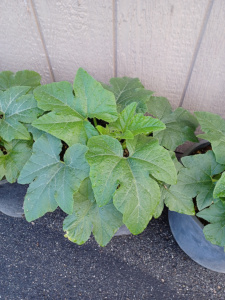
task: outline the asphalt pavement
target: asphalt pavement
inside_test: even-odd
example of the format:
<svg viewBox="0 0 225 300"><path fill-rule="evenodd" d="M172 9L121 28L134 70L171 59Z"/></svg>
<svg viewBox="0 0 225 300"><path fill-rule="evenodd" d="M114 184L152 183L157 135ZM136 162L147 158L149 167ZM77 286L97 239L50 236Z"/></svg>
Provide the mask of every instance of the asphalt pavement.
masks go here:
<svg viewBox="0 0 225 300"><path fill-rule="evenodd" d="M53 213L49 213L35 222L29 223L24 219L9 217L0 212L0 299L12 300L17 299L25 300L54 299L86 299L100 300L104 299L121 300L144 299L225 299L225 274L220 274L206 269L198 265L193 261L182 251L174 240L169 228L166 208L160 219L152 220L144 232L137 236L126 236L114 237L110 243L104 248L99 247L92 236L86 244L79 246L64 238L62 224L65 214L59 209Z"/></svg>

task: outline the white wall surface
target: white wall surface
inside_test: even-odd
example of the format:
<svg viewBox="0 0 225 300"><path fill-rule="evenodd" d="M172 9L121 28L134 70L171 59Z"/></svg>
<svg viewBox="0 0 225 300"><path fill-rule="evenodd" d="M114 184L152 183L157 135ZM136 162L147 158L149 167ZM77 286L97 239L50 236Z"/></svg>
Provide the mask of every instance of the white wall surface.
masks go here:
<svg viewBox="0 0 225 300"><path fill-rule="evenodd" d="M155 90L158 95L167 97L174 107L182 106L191 110L206 110L221 114L225 119L225 0L91 0L0 0L0 71L7 70L17 71L24 69L31 69L41 73L44 83L63 80L73 81L77 69L81 66L97 79L107 83L110 78L116 76L122 76L139 77L147 89Z"/></svg>

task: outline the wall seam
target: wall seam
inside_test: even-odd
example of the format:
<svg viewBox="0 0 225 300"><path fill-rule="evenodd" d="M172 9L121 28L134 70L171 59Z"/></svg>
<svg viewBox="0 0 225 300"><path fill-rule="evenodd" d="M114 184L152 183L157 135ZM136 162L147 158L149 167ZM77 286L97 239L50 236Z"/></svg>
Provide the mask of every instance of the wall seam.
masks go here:
<svg viewBox="0 0 225 300"><path fill-rule="evenodd" d="M179 105L179 107L182 107L190 81L192 76L193 71L198 55L206 29L210 16L214 2L214 0L209 0L208 6L204 17L203 22L199 35L196 45L190 65L186 81L184 87L181 97Z"/></svg>
<svg viewBox="0 0 225 300"><path fill-rule="evenodd" d="M118 34L117 29L117 0L113 0L113 73L114 77L117 77L118 72L117 67L117 32Z"/></svg>
<svg viewBox="0 0 225 300"><path fill-rule="evenodd" d="M33 0L30 0L31 5L34 17L35 17L36 27L37 25L37 30L38 30L41 41L43 47L47 62L50 74L53 82L55 82L55 78L51 63L48 51L46 45L43 33L41 29L41 27L37 12L37 11L33 2Z"/></svg>

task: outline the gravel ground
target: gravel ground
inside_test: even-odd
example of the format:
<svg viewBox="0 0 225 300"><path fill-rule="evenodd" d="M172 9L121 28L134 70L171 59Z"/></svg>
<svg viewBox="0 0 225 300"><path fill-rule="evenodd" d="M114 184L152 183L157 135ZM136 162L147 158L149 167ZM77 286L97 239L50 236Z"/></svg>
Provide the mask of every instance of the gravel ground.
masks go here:
<svg viewBox="0 0 225 300"><path fill-rule="evenodd" d="M62 228L62 223L64 216L63 211L57 210L56 212L49 214L32 223L28 223L23 219L8 217L0 212L0 233L1 237L0 250L0 299L12 300L17 299L91 299L95 300L108 299L130 300L139 299L225 299L225 274L219 274L208 270L196 264L178 247L171 234L168 223L166 210L158 220L151 221L147 229L140 236L130 236L116 237L104 248L99 247L93 238L81 246L72 243L64 238Z"/></svg>

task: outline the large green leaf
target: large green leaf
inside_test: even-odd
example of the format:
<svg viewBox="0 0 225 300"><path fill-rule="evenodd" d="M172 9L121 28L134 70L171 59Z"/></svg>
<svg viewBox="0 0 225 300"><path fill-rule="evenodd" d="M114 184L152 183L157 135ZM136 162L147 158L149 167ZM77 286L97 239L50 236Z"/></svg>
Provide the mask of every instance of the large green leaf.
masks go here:
<svg viewBox="0 0 225 300"><path fill-rule="evenodd" d="M90 165L90 176L96 200L99 206L104 206L113 198L113 202L115 206L123 215L123 220L126 225L133 234L137 234L143 231L154 213L156 207L160 200L160 189L157 180L164 181L173 185L176 181L176 171L173 163L167 150L160 146L157 140L150 137L140 135L131 140L127 141L127 146L130 156L127 158L123 156L123 150L120 143L115 139L110 136L103 136L92 137L88 142L89 151L87 153L86 157Z"/></svg>
<svg viewBox="0 0 225 300"><path fill-rule="evenodd" d="M4 175L5 176L8 182L12 183L16 181L23 167L30 157L32 152L31 150L32 148L32 142L31 140L27 141L23 140L14 140L11 142L6 142L5 141L4 146L6 152L4 155L0 150L0 160L1 170L0 175L1 179Z"/></svg>
<svg viewBox="0 0 225 300"><path fill-rule="evenodd" d="M14 74L14 73L10 71L6 71L0 72L0 90L4 91L10 88L10 87L19 86L28 86L34 88L40 85L41 76L37 73L33 71L27 70L23 70L25 71L18 71L18 72Z"/></svg>
<svg viewBox="0 0 225 300"><path fill-rule="evenodd" d="M64 156L64 162L60 161L59 155L62 147L61 141L49 135L45 134L40 137L33 145L33 153L21 172L18 182L22 184L30 183L25 199L24 207L25 215L28 221L31 221L40 217L49 211L54 211L58 205L67 213L70 214L73 212L73 195L75 191L77 191L81 183L89 175L89 167L85 159L85 155L87 148L85 145L77 144L70 147L66 152Z"/></svg>
<svg viewBox="0 0 225 300"><path fill-rule="evenodd" d="M194 214L194 208L192 199L183 199L182 203L181 201L180 203L180 197L178 200L174 194L172 198L169 189L169 185L164 183L161 183L160 185L161 197L160 201L156 209L154 214L154 218L158 218L161 214L164 208L164 204L166 204L171 210L175 210L175 211L179 210L180 213ZM174 163L177 173L183 168L183 165L178 161L174 152L170 150L170 155ZM179 205L176 204L177 200ZM174 196L176 200L175 202L174 200Z"/></svg>
<svg viewBox="0 0 225 300"><path fill-rule="evenodd" d="M34 92L35 97L38 102L38 106L42 109L51 112L43 116L33 123L33 126L39 129L47 132L65 141L68 145L72 145L76 143L81 143L86 144L87 140L92 136L98 135L97 131L88 120L88 118L97 118L109 122L115 121L118 117L116 107L115 97L112 93L104 89L99 82L98 82L82 69L79 69L74 82L74 92L70 82L64 82L54 83L38 87Z"/></svg>
<svg viewBox="0 0 225 300"><path fill-rule="evenodd" d="M115 233L123 223L121 213L117 211L112 202L109 203L103 207L99 208L95 200L90 180L91 179L87 178L82 183L78 192L74 194L74 211L73 215L67 216L64 221L63 228L66 232L65 237L68 237L68 239L80 245L86 242L89 238L92 230L96 240L101 246L105 246L111 239Z"/></svg>
<svg viewBox="0 0 225 300"><path fill-rule="evenodd" d="M87 118L92 118L96 117L97 118L109 122L115 121L118 117L115 98L113 94L102 87L102 85L98 82L85 71L80 68L77 73L74 82L73 86L76 97L75 106L78 112L82 115Z"/></svg>
<svg viewBox="0 0 225 300"><path fill-rule="evenodd" d="M208 140L211 144L216 157L216 159L219 163L224 164L225 164L225 154L224 156L225 150L225 122L219 115L207 112L195 112L195 114L201 126L202 131L206 133L198 135L198 137Z"/></svg>
<svg viewBox="0 0 225 300"><path fill-rule="evenodd" d="M194 215L195 211L193 202L192 197L183 193L182 189L179 185L177 186L172 186L169 188L165 187L163 191L163 195L164 201L167 207L172 211L176 211L176 212L185 214L190 215ZM180 179L178 174L178 185L179 183L179 179Z"/></svg>
<svg viewBox="0 0 225 300"><path fill-rule="evenodd" d="M198 209L201 210L206 207L210 205L215 200L213 196L214 184L213 180L213 176L220 173L225 170L225 165L221 165L216 162L215 156L211 150L206 153L182 158L182 162L185 168L181 169L178 175L177 185L172 186L169 190L170 196L169 194L166 201L169 209L188 214L188 210L193 208L191 204L192 198L196 197Z"/></svg>
<svg viewBox="0 0 225 300"><path fill-rule="evenodd" d="M158 132L154 132L153 136L158 138L161 145L172 151L176 149L180 145L186 141L199 142L194 133L198 125L198 123L196 119L191 113L184 109L180 107L173 112L171 106L169 102L166 98L160 97L151 97L148 103L148 112L162 121L166 125L166 129L162 131Z"/></svg>
<svg viewBox="0 0 225 300"><path fill-rule="evenodd" d="M213 194L215 198L225 197L225 173L223 173L221 177L216 184L214 191L214 194Z"/></svg>
<svg viewBox="0 0 225 300"><path fill-rule="evenodd" d="M72 115L61 114L59 113L51 112L46 114L38 119L32 123L33 126L42 131L47 132L60 139L66 142L70 146L77 143L86 144L88 139L93 136L98 135L98 131L94 128L90 122L82 118L77 117Z"/></svg>
<svg viewBox="0 0 225 300"><path fill-rule="evenodd" d="M203 230L205 236L207 240L208 240L213 244L215 244L224 247L225 245L225 202L221 201L217 201L216 203L211 205L210 207L205 209L197 214L197 216L208 221L210 224L206 225Z"/></svg>
<svg viewBox="0 0 225 300"><path fill-rule="evenodd" d="M109 131L109 132L105 131L107 135L111 135L119 139L133 139L135 135L142 134L148 134L154 131L157 131L162 130L166 128L164 124L160 121L157 119L147 116L145 116L141 113L135 113L137 105L138 104L134 102L127 106L119 115L119 117L115 122L109 123L108 127ZM100 126L97 126L98 130L99 130Z"/></svg>
<svg viewBox="0 0 225 300"><path fill-rule="evenodd" d="M111 86L103 84L102 84L104 88L105 88L114 93L116 100L119 113L120 112L128 105L136 101L137 105L136 111L141 113L145 113L147 110L146 102L148 101L153 92L145 89L138 78L132 78L124 77L122 78L111 78L110 81Z"/></svg>
<svg viewBox="0 0 225 300"><path fill-rule="evenodd" d="M30 135L26 128L22 123L29 123L36 119L38 115L43 112L37 107L36 99L35 101L33 94L27 94L30 89L29 87L13 87L8 89L8 90L4 92L0 92L0 112L1 116L0 123L0 136L8 142L12 141L14 139L22 139L26 140L30 139Z"/></svg>

